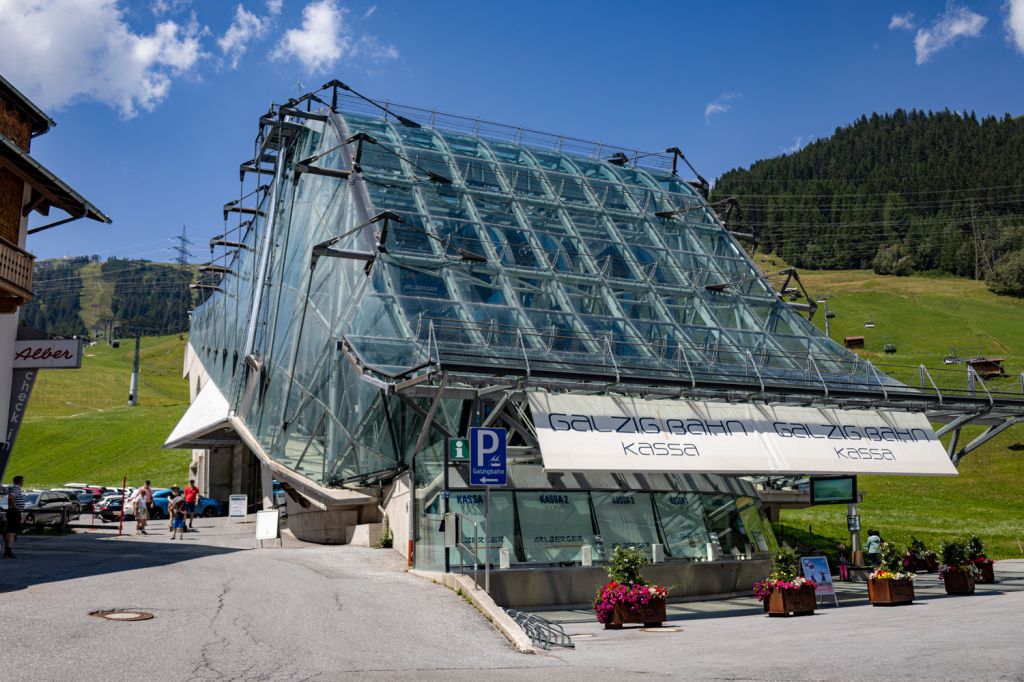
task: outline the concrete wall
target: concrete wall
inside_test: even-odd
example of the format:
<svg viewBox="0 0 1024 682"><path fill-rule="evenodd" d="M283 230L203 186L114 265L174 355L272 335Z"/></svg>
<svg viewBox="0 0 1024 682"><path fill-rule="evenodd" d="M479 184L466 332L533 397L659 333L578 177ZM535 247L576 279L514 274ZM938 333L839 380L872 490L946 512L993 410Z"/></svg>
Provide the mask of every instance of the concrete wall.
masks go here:
<svg viewBox="0 0 1024 682"><path fill-rule="evenodd" d="M519 568L491 571L491 595L496 603L502 606L522 607L553 605L590 604L599 588L609 580L604 567L561 567L557 568ZM649 564L642 573L650 582L673 587L668 597L679 600L716 595L750 594L754 582L764 578L770 570L770 561L765 559L705 562Z"/></svg>
<svg viewBox="0 0 1024 682"><path fill-rule="evenodd" d="M409 473L405 473L397 478L392 484L390 491L385 496L384 508L387 516L388 524L392 531L394 539L393 546L402 556L408 558Z"/></svg>

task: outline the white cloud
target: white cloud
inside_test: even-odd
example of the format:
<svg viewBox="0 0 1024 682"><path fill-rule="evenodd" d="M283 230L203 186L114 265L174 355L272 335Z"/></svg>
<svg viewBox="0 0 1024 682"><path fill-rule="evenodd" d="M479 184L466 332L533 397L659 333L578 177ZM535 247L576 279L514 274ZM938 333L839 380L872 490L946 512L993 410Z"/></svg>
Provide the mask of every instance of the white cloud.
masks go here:
<svg viewBox="0 0 1024 682"><path fill-rule="evenodd" d="M159 16L166 14L176 14L181 12L188 8L191 4L192 0L155 0L150 7L154 15Z"/></svg>
<svg viewBox="0 0 1024 682"><path fill-rule="evenodd" d="M792 146L786 147L782 150L785 154L789 154L794 153L800 150L803 146L803 136L798 136Z"/></svg>
<svg viewBox="0 0 1024 682"><path fill-rule="evenodd" d="M271 58L280 60L292 58L300 62L310 74L328 70L345 54L350 50L352 43L344 24L345 10L339 7L335 0L315 0L304 7L301 27L288 30L271 54Z"/></svg>
<svg viewBox="0 0 1024 682"><path fill-rule="evenodd" d="M888 26L889 30L895 30L899 29L904 30L911 30L914 28L914 24L913 20L914 14L913 12L908 12L901 15L899 14L893 15Z"/></svg>
<svg viewBox="0 0 1024 682"><path fill-rule="evenodd" d="M299 62L310 75L330 70L343 57L353 58L359 55L375 63L399 58L398 49L394 46L381 43L375 36L366 35L355 39L345 20L347 11L339 6L336 0L312 0L303 10L301 27L287 30L270 55L272 59L279 60L293 59Z"/></svg>
<svg viewBox="0 0 1024 682"><path fill-rule="evenodd" d="M269 26L270 18L263 19L246 10L241 3L236 8L234 19L225 34L216 42L228 61L232 70L237 68L241 58L247 51L250 41L262 38L266 33Z"/></svg>
<svg viewBox="0 0 1024 682"><path fill-rule="evenodd" d="M373 15L377 11L378 7L375 3L369 7L363 14L363 19L367 19Z"/></svg>
<svg viewBox="0 0 1024 682"><path fill-rule="evenodd" d="M1024 0L1008 0L1006 8L1007 12L1005 23L1007 31L1007 36L1019 52L1024 53Z"/></svg>
<svg viewBox="0 0 1024 682"><path fill-rule="evenodd" d="M707 123L709 123L712 116L729 111L731 108L731 101L742 97L739 93L727 92L722 94L714 100L706 105L704 115Z"/></svg>
<svg viewBox="0 0 1024 682"><path fill-rule="evenodd" d="M948 47L958 39L978 37L988 20L984 16L974 13L965 7L957 8L950 3L943 14L938 17L931 27L919 29L914 40L917 64L924 64L936 53Z"/></svg>
<svg viewBox="0 0 1024 682"><path fill-rule="evenodd" d="M0 0L0 71L44 108L59 108L81 99L92 99L117 108L124 118L134 117L140 110L151 110L167 97L174 79L188 73L205 57L200 40L203 33L194 17L186 25L169 20L160 22L150 34L137 33L128 25L117 0Z"/></svg>
<svg viewBox="0 0 1024 682"><path fill-rule="evenodd" d="M267 10L270 15L277 15L281 12L283 4L283 0L267 0L266 4Z"/></svg>
<svg viewBox="0 0 1024 682"><path fill-rule="evenodd" d="M400 55L396 47L392 45L383 44L374 36L367 35L360 38L353 47L353 55L357 54L365 57L374 62L379 62L398 59Z"/></svg>

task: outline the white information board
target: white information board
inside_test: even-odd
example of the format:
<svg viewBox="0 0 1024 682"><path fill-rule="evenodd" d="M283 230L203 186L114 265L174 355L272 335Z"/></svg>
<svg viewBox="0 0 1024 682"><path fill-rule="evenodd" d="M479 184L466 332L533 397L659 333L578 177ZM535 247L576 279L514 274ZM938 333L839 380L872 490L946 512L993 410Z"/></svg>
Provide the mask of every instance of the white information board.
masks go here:
<svg viewBox="0 0 1024 682"><path fill-rule="evenodd" d="M245 519L247 515L248 499L247 495L241 494L243 495L231 495L229 498L229 510L228 514L229 518L238 519Z"/></svg>
<svg viewBox="0 0 1024 682"><path fill-rule="evenodd" d="M274 509L270 510L262 510L256 512L256 539L260 541L277 539L279 536L279 523L280 515L279 510Z"/></svg>

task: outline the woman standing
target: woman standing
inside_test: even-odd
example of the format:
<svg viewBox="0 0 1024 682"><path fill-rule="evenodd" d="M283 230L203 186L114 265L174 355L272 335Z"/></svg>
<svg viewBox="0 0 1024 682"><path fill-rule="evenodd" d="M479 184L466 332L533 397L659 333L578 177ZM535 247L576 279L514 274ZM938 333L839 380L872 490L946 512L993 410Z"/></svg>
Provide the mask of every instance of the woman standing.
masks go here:
<svg viewBox="0 0 1024 682"><path fill-rule="evenodd" d="M869 564L876 567L880 565L880 551L882 543L878 530L869 530L867 540L864 545L864 549L866 553Z"/></svg>
<svg viewBox="0 0 1024 682"><path fill-rule="evenodd" d="M149 518L149 510L146 498L145 488L139 488L133 495L130 501L133 510L132 512L137 523L136 534L148 535L145 529Z"/></svg>

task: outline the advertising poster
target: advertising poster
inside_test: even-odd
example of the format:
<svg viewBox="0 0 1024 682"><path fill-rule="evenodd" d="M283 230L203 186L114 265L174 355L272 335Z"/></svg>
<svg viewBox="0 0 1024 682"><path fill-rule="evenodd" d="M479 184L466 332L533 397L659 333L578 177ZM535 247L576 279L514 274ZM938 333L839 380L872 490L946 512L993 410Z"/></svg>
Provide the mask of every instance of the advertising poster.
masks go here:
<svg viewBox="0 0 1024 682"><path fill-rule="evenodd" d="M804 577L816 583L816 596L831 596L835 597L835 589L826 557L805 557L801 559L802 572Z"/></svg>

